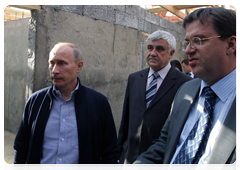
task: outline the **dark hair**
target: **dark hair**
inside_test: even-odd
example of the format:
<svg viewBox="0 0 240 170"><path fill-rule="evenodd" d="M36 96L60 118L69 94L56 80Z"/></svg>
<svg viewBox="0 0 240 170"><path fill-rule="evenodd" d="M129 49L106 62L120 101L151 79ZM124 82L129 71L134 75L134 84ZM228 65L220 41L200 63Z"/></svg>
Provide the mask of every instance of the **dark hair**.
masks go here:
<svg viewBox="0 0 240 170"><path fill-rule="evenodd" d="M171 63L170 64L174 67L177 67L182 73L182 67L179 61L177 60L173 60L169 62Z"/></svg>
<svg viewBox="0 0 240 170"><path fill-rule="evenodd" d="M189 64L189 60L188 59L184 59L184 61L183 59L181 63L184 63L187 67Z"/></svg>
<svg viewBox="0 0 240 170"><path fill-rule="evenodd" d="M213 23L213 27L218 34L222 36L221 39L223 40L233 35L237 36L236 35L236 12L232 10L223 8L222 7L219 7L215 8L201 8L193 12L186 16L183 22L183 27L186 29L187 26L192 22L196 20L199 20L202 24L210 19L211 19L212 23Z"/></svg>

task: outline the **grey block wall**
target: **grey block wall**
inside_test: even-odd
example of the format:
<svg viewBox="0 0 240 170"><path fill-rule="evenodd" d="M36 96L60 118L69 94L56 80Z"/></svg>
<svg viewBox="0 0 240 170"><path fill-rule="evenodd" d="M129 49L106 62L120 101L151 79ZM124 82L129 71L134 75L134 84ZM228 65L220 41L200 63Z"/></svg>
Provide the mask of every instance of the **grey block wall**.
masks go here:
<svg viewBox="0 0 240 170"><path fill-rule="evenodd" d="M22 20L10 21L4 23L4 128L13 132L17 132L23 112L26 100L26 96L28 87L26 83L28 78L28 75L33 73L32 69L28 67L28 25L29 19L20 19Z"/></svg>
<svg viewBox="0 0 240 170"><path fill-rule="evenodd" d="M139 6L127 6L123 5L105 6L66 6L54 5L52 6L42 6L42 10L35 10L31 12L32 17L26 25L21 27L25 30L25 54L22 54L24 75L22 76L25 82L24 87L19 90L22 95L14 94L10 94L17 96L21 103L16 105L15 100L4 97L5 101L8 99L8 105L15 106L18 110L13 117L9 116L15 111L5 110L5 128L10 131L15 133L20 123L21 117L23 112L24 104L31 93L47 86L51 85L48 68L48 55L52 47L59 42L71 42L78 46L82 52L84 65L78 76L80 77L82 84L98 91L105 95L108 99L111 106L117 130L119 129L121 119L124 96L128 75L144 68L148 67L145 60L146 50L146 39L141 32L151 33L159 29L168 31L175 35L177 42L177 50L172 59L177 59L181 60L187 56L181 49L180 43L183 39L185 33L181 26L163 19L150 12L145 10ZM20 71L13 68L12 73ZM5 58L8 58L10 54L6 54ZM10 123L13 118L15 123ZM15 53L19 52L14 48ZM7 85L7 80L3 83ZM9 64L7 59L6 66Z"/></svg>
<svg viewBox="0 0 240 170"><path fill-rule="evenodd" d="M183 41L185 35L185 31L181 25L172 22L164 19L136 5L81 5L77 6L69 5L65 6L57 5L43 5L42 8L52 8L56 11L64 11L88 17L96 20L100 20L111 23L135 29L142 31L146 33L151 33L157 30L165 30L171 32L176 38L178 42Z"/></svg>

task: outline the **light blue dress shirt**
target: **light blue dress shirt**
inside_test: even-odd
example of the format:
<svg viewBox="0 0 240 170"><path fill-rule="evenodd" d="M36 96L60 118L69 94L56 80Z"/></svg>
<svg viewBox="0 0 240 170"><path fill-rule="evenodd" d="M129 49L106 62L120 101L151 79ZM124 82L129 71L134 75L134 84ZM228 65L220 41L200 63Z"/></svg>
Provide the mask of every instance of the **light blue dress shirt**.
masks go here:
<svg viewBox="0 0 240 170"><path fill-rule="evenodd" d="M74 101L76 88L78 90L79 84L71 94L70 98L66 101L62 98L61 94L54 85L53 90L53 103L49 118L45 129L43 145L42 152L41 164L77 164L79 159L78 138L77 125L75 112Z"/></svg>
<svg viewBox="0 0 240 170"><path fill-rule="evenodd" d="M211 86L211 88L215 93L217 96L215 105L214 110L214 117L213 122L214 126L212 130L207 144L205 153L201 158L199 161L199 164L206 164L213 148L214 146L215 141L219 133L221 127L235 98L236 96L236 68L235 70ZM188 118L186 122L180 137L179 143L177 146L176 151L171 161L171 165L175 158L179 152L188 135L202 113L203 113L205 97L202 93L203 87L208 86L206 82L202 81L198 100L194 103Z"/></svg>

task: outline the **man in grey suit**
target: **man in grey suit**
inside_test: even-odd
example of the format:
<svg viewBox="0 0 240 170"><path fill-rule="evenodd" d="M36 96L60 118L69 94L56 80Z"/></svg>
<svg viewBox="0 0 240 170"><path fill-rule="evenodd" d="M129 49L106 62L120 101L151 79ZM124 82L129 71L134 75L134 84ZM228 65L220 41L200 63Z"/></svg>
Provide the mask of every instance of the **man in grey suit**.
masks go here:
<svg viewBox="0 0 240 170"><path fill-rule="evenodd" d="M146 60L150 68L148 68L132 74L129 76L126 91L121 124L119 132L118 143L120 150L120 163L133 163L139 154L147 150L147 148L151 145L153 140L159 137L162 128L169 114L173 99L179 87L185 82L192 79L190 77L178 71L170 65L169 61L175 52L176 46L176 40L173 35L165 31L156 31L150 35L146 41L147 43L147 51Z"/></svg>
<svg viewBox="0 0 240 170"><path fill-rule="evenodd" d="M193 72L198 78L185 83L179 90L175 96L170 114L161 132L160 136L153 145L149 147L147 151L141 154L134 163L150 164L154 163L165 164L217 164L234 163L236 160L236 12L222 8L207 8L205 9L199 9L191 13L184 19L183 26L186 30L185 43L185 51L189 58L189 62ZM206 120L204 124L202 120Z"/></svg>

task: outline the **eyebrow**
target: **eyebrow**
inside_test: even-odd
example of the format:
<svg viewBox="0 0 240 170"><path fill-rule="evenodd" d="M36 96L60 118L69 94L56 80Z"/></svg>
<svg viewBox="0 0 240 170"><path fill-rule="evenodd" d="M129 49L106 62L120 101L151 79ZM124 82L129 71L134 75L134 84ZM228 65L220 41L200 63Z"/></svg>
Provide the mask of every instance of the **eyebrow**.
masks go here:
<svg viewBox="0 0 240 170"><path fill-rule="evenodd" d="M202 34L201 34L197 34L193 36L190 38L195 37L197 37L202 38L207 36ZM185 37L186 38L183 40L188 41L190 40Z"/></svg>
<svg viewBox="0 0 240 170"><path fill-rule="evenodd" d="M155 46L156 48L159 47L163 47L164 49L164 46L162 45L159 45ZM152 46L154 45L150 44L148 45L147 46L147 47L151 46L154 47Z"/></svg>
<svg viewBox="0 0 240 170"><path fill-rule="evenodd" d="M66 63L66 61L65 60L61 60L57 59L58 60L49 60L49 63L53 62L57 63L62 62Z"/></svg>

